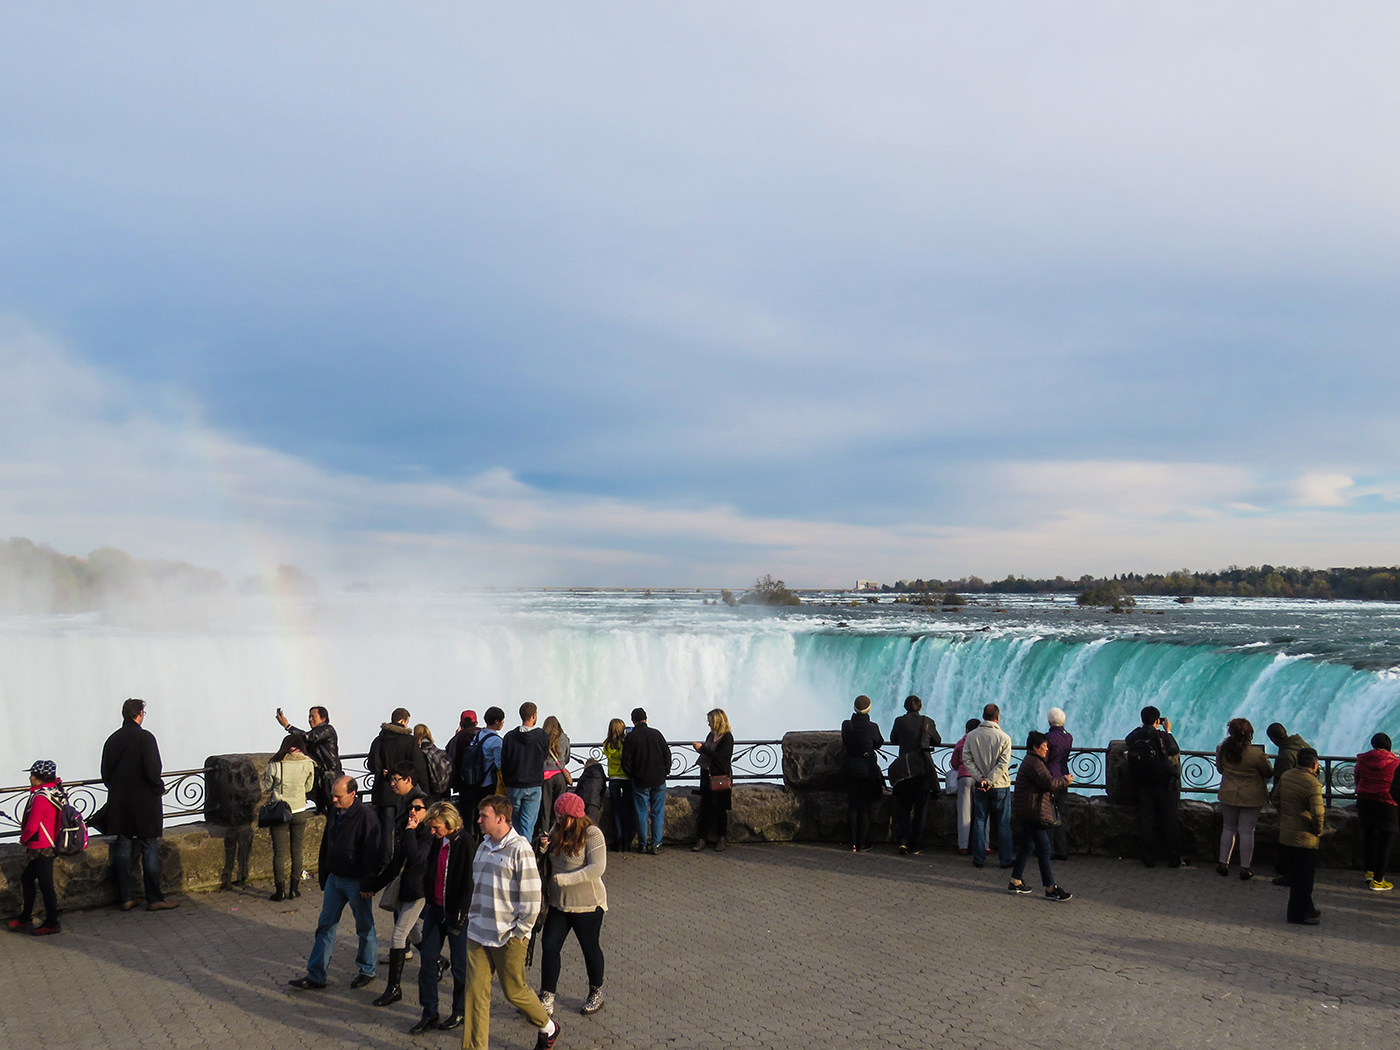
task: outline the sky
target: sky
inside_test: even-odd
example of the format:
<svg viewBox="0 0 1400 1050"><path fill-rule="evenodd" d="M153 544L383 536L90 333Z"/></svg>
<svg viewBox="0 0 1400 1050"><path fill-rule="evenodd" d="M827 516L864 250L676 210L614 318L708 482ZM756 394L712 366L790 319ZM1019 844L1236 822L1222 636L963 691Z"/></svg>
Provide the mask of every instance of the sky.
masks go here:
<svg viewBox="0 0 1400 1050"><path fill-rule="evenodd" d="M767 571L801 587L920 577L1099 574L1256 564L1396 564L1400 502L1397 327L1400 266L1400 10L1391 5L998 3L756 4L77 5L0 5L0 527L73 554L106 545L244 574L294 562L324 581L480 585L740 585Z"/></svg>

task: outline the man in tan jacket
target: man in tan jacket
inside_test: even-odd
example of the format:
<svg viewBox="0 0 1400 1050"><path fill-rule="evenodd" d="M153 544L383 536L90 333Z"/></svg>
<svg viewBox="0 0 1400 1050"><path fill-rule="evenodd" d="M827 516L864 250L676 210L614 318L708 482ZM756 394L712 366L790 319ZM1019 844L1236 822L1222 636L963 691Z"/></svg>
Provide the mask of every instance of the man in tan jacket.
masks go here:
<svg viewBox="0 0 1400 1050"><path fill-rule="evenodd" d="M1288 852L1288 883L1290 890L1286 921L1293 924L1318 925L1320 913L1314 906L1312 896L1317 851L1324 826L1325 811L1322 787L1318 779L1319 762L1317 752L1311 748L1303 748L1298 753L1296 766L1282 774L1275 790L1275 800L1280 813L1279 842Z"/></svg>

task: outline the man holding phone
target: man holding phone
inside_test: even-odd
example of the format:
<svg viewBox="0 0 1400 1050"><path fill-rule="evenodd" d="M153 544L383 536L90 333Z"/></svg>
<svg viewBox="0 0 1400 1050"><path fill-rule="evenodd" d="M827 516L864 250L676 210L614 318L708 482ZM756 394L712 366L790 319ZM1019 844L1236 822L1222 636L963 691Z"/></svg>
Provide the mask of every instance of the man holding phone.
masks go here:
<svg viewBox="0 0 1400 1050"><path fill-rule="evenodd" d="M289 734L299 738L301 751L313 760L316 766L317 776L311 797L321 814L325 815L330 808L331 785L343 772L339 756L337 732L330 723L327 709L322 706L314 706L308 711L309 730L303 730L291 725L279 706L276 713L276 720Z"/></svg>

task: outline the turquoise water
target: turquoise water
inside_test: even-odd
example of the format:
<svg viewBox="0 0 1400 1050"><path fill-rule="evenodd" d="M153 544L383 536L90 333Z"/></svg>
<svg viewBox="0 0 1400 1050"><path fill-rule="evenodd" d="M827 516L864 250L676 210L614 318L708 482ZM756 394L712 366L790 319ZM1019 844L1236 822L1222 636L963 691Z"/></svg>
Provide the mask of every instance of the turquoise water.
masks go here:
<svg viewBox="0 0 1400 1050"><path fill-rule="evenodd" d="M1400 605L1203 598L1191 605L1149 600L1128 616L1081 610L1066 598L1010 597L975 601L958 613L927 612L885 599L878 605L832 593L791 611L704 604L718 593L526 592L491 594L343 595L276 603L252 599L126 611L121 616L33 617L0 622L0 699L13 731L0 740L0 768L23 770L35 757L53 757L69 777L96 773L102 740L115 727L122 698L146 697L168 769L198 766L209 753L275 749L280 735L272 716L279 705L299 720L312 703L329 707L346 751L363 751L391 709L403 705L445 740L462 709L498 704L511 714L526 699L559 716L574 740L600 740L609 719L643 705L657 728L678 741L703 737L705 711L725 707L740 739L776 738L787 730L836 727L857 693L868 693L886 727L910 691L920 695L950 741L988 701L1002 705L1004 725L1019 739L1059 705L1080 746L1102 746L1137 724L1137 710L1151 702L1170 716L1183 747L1210 750L1222 737L1227 719L1243 714L1258 728L1278 719L1329 754L1356 754L1378 728L1400 736Z"/></svg>

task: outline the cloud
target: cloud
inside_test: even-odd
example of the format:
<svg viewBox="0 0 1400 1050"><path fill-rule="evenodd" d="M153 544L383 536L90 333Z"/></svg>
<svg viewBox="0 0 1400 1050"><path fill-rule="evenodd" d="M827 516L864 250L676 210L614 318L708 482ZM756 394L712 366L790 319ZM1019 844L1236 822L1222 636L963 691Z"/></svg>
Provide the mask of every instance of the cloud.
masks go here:
<svg viewBox="0 0 1400 1050"><path fill-rule="evenodd" d="M1361 487L1341 473L1307 473L1285 481L1258 477L1242 465L1132 461L1019 461L989 464L984 474L948 481L959 502L982 504L978 513L950 523L897 514L872 523L849 517L760 516L717 503L668 503L544 489L523 481L507 464L460 478L417 473L394 481L330 469L303 458L235 438L204 421L194 400L178 390L126 381L83 363L31 329L12 321L0 338L0 367L10 379L0 391L0 502L6 509L4 529L75 553L111 544L143 557L176 558L238 575L270 572L278 563L298 563L332 583L364 579L432 585L734 585L771 570L798 585L842 585L861 578L1102 572L1265 561L1327 564L1386 561L1398 515L1393 497L1372 513L1351 513L1348 491L1395 492L1371 478Z"/></svg>

